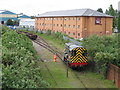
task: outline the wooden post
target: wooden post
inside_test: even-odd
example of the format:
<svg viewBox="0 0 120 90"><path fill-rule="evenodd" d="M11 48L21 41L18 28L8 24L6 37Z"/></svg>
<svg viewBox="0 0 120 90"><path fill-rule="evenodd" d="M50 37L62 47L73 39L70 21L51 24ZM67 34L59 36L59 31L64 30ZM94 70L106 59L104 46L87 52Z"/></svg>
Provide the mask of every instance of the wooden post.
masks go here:
<svg viewBox="0 0 120 90"><path fill-rule="evenodd" d="M67 65L66 77L68 78L68 63L70 59L69 56L71 54L68 54Z"/></svg>
<svg viewBox="0 0 120 90"><path fill-rule="evenodd" d="M66 77L68 77L68 59L67 62L67 70Z"/></svg>

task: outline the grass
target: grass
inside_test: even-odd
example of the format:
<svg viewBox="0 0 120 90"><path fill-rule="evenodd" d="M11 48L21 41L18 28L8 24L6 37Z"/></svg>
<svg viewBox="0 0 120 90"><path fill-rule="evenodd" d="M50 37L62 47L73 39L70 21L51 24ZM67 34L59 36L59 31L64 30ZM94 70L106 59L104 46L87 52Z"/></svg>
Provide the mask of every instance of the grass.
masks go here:
<svg viewBox="0 0 120 90"><path fill-rule="evenodd" d="M56 47L61 50L63 50L65 46L65 45L61 39L57 39L50 35L49 34L46 38L46 34L37 34L46 40L49 44Z"/></svg>
<svg viewBox="0 0 120 90"><path fill-rule="evenodd" d="M42 76L43 76L44 80L45 80L50 84L50 88L84 88L84 87L80 81L75 77L74 72L76 71L71 71L73 70L69 69L69 76L67 79L66 74L66 65L62 63L62 62L58 60L57 62L53 62L52 60L53 58L53 54L50 53L46 51L43 52L42 50L42 53L40 57L44 58L45 59L49 60L49 62L39 62L38 60L38 66L40 67ZM86 86L88 88L115 88L115 87L112 81L108 80L105 80L102 75L94 73L89 71L85 71L85 73L78 73L80 74L79 76L80 78ZM64 49L64 44L62 40L61 39L57 39L52 36L44 34L36 33L34 33L40 36L46 40L49 44L56 47L61 51ZM48 71L46 67L45 66L46 64L49 69L50 69L51 74ZM55 80L55 82L52 78L52 77L53 76ZM52 73L52 76L51 77L51 75ZM57 81L57 85L56 83Z"/></svg>

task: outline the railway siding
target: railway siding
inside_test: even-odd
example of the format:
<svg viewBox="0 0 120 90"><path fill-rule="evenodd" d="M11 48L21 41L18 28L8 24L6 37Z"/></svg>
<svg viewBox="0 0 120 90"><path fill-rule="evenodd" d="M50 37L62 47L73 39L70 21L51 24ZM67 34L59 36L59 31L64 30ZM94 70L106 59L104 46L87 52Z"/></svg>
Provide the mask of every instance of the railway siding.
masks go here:
<svg viewBox="0 0 120 90"><path fill-rule="evenodd" d="M77 79L78 78L74 78L72 73L69 71L69 78L66 78L66 68L65 63L64 65L62 61L61 63L61 60L57 59L57 62L53 62L53 54L51 53L47 50L46 50L37 44L33 42L33 44L35 48L37 51L37 52L42 59L43 61L46 60L46 62L43 62L39 61L38 64L40 65L41 73L45 80L50 83L51 87L62 88L68 87L69 88L77 88L75 87L80 88L78 87L83 88L85 87L80 83L79 82ZM51 76L49 72L50 71L51 73L52 74ZM52 77L52 75L54 78L54 81ZM76 85L71 85L74 83ZM47 65L47 68L44 66ZM56 84L55 82L56 80ZM49 68L49 71L48 70Z"/></svg>
<svg viewBox="0 0 120 90"><path fill-rule="evenodd" d="M40 41L43 43L41 46L37 44L33 42L34 48L35 48L37 52L40 57L40 58L35 65L36 66L36 70L39 70L39 73L38 71L33 74L31 74L35 71L32 72L31 70L28 74L30 75L26 75L27 76L31 75L30 76L32 77L34 76L39 79L35 79L35 83L36 85L36 80L40 80L42 79L38 78L37 74L42 74L43 78L47 81L49 82L50 86L50 87L55 88L104 88L102 87L107 88L109 87L110 89L112 84L111 84L106 81L102 79L101 79L100 75L98 78L97 75L95 73L89 72L83 71L85 72L78 72L72 71L69 67L69 76L70 77L66 78L66 65L64 64L63 63L60 59L62 57L62 51L61 53L59 49L58 49L60 45L59 44L63 42L60 42L58 45L59 40L57 42L53 42L53 40L54 39L48 37L51 37L52 36L47 36L43 34L42 37L47 37L49 38L46 38L49 40L44 40L44 39ZM54 53L57 52L59 57L61 57L59 58L57 58L57 62L53 62L53 53ZM46 49L42 47L42 46L46 46L44 45L48 45L48 49L50 49L50 51L49 51ZM54 47L52 45L58 46L57 47L56 49L56 47L52 48ZM43 81L41 82L45 83L47 82ZM49 41L52 43L51 45L49 42ZM35 70L35 68L31 68L34 70ZM7 40L9 41L9 39L4 39ZM28 46L27 43L26 46ZM40 84L40 82L37 83ZM10 35L13 36L15 35ZM24 37L23 40L25 39ZM29 58L32 59L34 58ZM28 65L31 63L27 64ZM18 72L21 73L23 72ZM10 36L9 34L8 36ZM21 34L20 36L22 36ZM27 37L26 39L28 39ZM24 56L26 56L25 54ZM28 69L27 71L29 71ZM13 78L15 78L14 76ZM32 46L32 43L31 44Z"/></svg>
<svg viewBox="0 0 120 90"><path fill-rule="evenodd" d="M95 79L96 75L94 74L89 72L85 72L83 73L72 71L69 67L69 76L70 77L66 78L66 65L64 64L63 63L59 58L57 61L58 62L53 62L53 55L55 52L53 51L57 50L58 53L59 51L58 49L52 50L52 53L48 52L51 50L47 51L49 50L45 50L45 46L44 48L42 47L43 45L38 46L40 45L38 45L40 42L45 43L46 41L44 42L44 41L45 40L41 41L40 40L38 44L37 43L34 43L36 50L39 52L40 58L41 56L43 61L49 61L47 62L38 63L40 64L42 69L42 73L45 79L50 83L51 87L63 88L67 87L72 88L104 88L108 87L106 88L110 87L109 84L105 84L106 82L105 80L101 81L100 79L96 78ZM42 63L45 63L49 69L49 71L41 65L45 65ZM49 45L48 47L53 48L53 47ZM49 75L51 72L52 76L50 75ZM52 80L53 76L54 78L54 80ZM60 56L61 51L59 54ZM36 44L37 45L37 49L36 46ZM51 71L50 72L50 73L47 72ZM91 75L91 77L88 76ZM46 44L48 44L47 42ZM51 76L51 78L49 77ZM95 76L92 76L93 75Z"/></svg>

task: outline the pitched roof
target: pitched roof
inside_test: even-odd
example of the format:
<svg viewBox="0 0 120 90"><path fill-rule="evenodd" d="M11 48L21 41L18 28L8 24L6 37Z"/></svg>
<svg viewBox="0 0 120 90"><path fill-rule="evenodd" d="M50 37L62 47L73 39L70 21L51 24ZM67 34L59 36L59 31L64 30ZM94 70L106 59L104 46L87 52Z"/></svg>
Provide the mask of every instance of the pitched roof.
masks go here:
<svg viewBox="0 0 120 90"><path fill-rule="evenodd" d="M19 21L28 21L31 22L29 21L33 22L36 20L34 19L22 19Z"/></svg>
<svg viewBox="0 0 120 90"><path fill-rule="evenodd" d="M21 15L23 16L19 16L19 18L32 18L26 15Z"/></svg>
<svg viewBox="0 0 120 90"><path fill-rule="evenodd" d="M74 10L67 10L55 11L47 12L39 15L36 17L53 17L66 16L97 16L108 17L112 17L112 16L102 13L99 12L91 9L76 9Z"/></svg>
<svg viewBox="0 0 120 90"><path fill-rule="evenodd" d="M4 10L0 10L0 14L12 14L16 15L16 13L10 12L12 11Z"/></svg>

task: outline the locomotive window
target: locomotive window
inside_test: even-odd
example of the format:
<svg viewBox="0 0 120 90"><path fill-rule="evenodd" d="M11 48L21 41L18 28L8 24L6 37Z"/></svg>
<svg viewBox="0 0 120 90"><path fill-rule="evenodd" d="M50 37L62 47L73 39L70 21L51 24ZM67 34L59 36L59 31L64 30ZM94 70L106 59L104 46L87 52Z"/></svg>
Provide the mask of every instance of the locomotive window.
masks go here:
<svg viewBox="0 0 120 90"><path fill-rule="evenodd" d="M76 51L74 51L76 50L72 51L72 56L76 56Z"/></svg>
<svg viewBox="0 0 120 90"><path fill-rule="evenodd" d="M69 53L69 47L67 45L65 48L65 52L68 53Z"/></svg>
<svg viewBox="0 0 120 90"><path fill-rule="evenodd" d="M85 50L82 55L85 56L87 56L87 50Z"/></svg>

